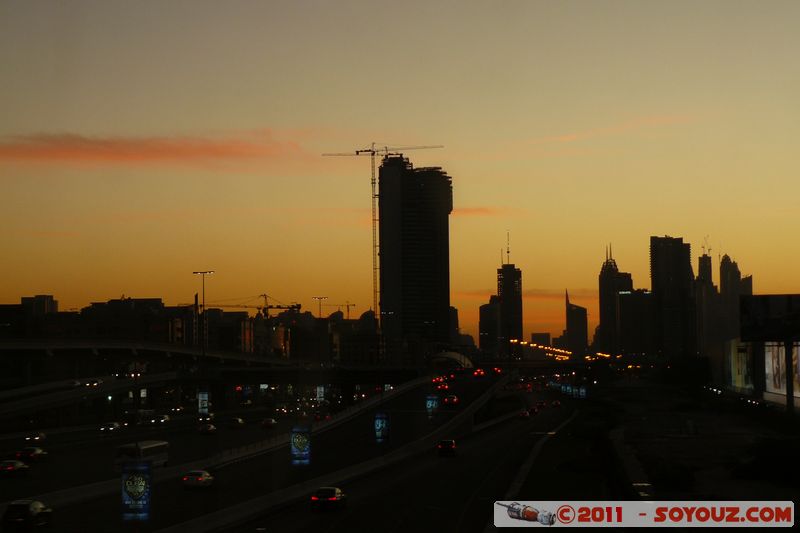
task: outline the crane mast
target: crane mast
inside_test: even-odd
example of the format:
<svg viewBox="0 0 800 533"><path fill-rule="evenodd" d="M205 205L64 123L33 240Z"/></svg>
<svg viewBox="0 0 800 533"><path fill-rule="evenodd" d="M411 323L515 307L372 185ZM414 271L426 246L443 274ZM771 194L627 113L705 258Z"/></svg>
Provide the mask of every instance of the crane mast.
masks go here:
<svg viewBox="0 0 800 533"><path fill-rule="evenodd" d="M357 149L353 152L337 153L326 153L321 155L326 156L370 156L371 168L371 209L372 231L372 267L373 301L372 308L375 313L377 323L380 328L379 291L379 265L378 258L380 245L378 235L379 214L377 204L379 197L377 190L376 170L375 155L380 154L386 156L403 151L421 149L443 148L443 145L392 147L387 146L379 147L374 141L368 148Z"/></svg>

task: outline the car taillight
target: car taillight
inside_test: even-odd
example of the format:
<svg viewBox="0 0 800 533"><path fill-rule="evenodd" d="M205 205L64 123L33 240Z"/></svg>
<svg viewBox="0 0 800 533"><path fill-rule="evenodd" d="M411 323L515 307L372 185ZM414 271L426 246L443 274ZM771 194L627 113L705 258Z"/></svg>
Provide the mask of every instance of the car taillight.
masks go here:
<svg viewBox="0 0 800 533"><path fill-rule="evenodd" d="M198 481L202 481L203 479L202 477L198 477L197 480Z"/></svg>
<svg viewBox="0 0 800 533"><path fill-rule="evenodd" d="M316 501L320 499L316 496L311 496L311 500Z"/></svg>
<svg viewBox="0 0 800 533"><path fill-rule="evenodd" d="M329 497L328 500L330 501L334 501L338 498L334 497Z"/></svg>
<svg viewBox="0 0 800 533"><path fill-rule="evenodd" d="M190 479L187 477L183 477L182 479L183 481L187 481Z"/></svg>
<svg viewBox="0 0 800 533"><path fill-rule="evenodd" d="M14 466L9 466L5 468L7 469L5 470L14 470Z"/></svg>
<svg viewBox="0 0 800 533"><path fill-rule="evenodd" d="M440 444L436 446L438 447L436 448L442 448L442 445Z"/></svg>

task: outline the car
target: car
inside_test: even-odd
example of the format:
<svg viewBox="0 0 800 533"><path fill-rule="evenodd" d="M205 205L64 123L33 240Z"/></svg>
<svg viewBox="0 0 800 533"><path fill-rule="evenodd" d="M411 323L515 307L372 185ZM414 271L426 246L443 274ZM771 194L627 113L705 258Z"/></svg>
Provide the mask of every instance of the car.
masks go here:
<svg viewBox="0 0 800 533"><path fill-rule="evenodd" d="M213 421L215 417L214 413L208 413L203 414L203 413L199 414L198 418L198 422L201 423L209 423Z"/></svg>
<svg viewBox="0 0 800 533"><path fill-rule="evenodd" d="M128 424L126 423L111 422L104 424L100 427L100 431L106 433L116 432L120 430Z"/></svg>
<svg viewBox="0 0 800 533"><path fill-rule="evenodd" d="M36 462L41 461L47 458L48 453L39 447L26 447L19 451L15 454L16 459L22 461L26 463Z"/></svg>
<svg viewBox="0 0 800 533"><path fill-rule="evenodd" d="M493 369L492 369L495 374L498 375L502 373L502 369L499 367L493 367Z"/></svg>
<svg viewBox="0 0 800 533"><path fill-rule="evenodd" d="M444 397L443 402L446 405L450 406L454 406L458 405L460 400L459 400L458 396L454 395L448 395Z"/></svg>
<svg viewBox="0 0 800 533"><path fill-rule="evenodd" d="M198 427L198 431L201 435L202 434L208 435L215 434L217 430L216 426L210 423L205 423L207 424L202 424Z"/></svg>
<svg viewBox="0 0 800 533"><path fill-rule="evenodd" d="M30 467L26 464L21 461L17 460L5 460L0 463L0 474L8 476L9 475L14 475L27 473Z"/></svg>
<svg viewBox="0 0 800 533"><path fill-rule="evenodd" d="M186 488L200 488L212 486L215 479L208 471L202 470L194 470L184 473L181 479L182 485Z"/></svg>
<svg viewBox="0 0 800 533"><path fill-rule="evenodd" d="M441 383L436 386L436 390L449 390L449 385L446 383Z"/></svg>
<svg viewBox="0 0 800 533"><path fill-rule="evenodd" d="M233 417L227 420L227 427L231 429L238 429L244 427L245 423L243 419L239 417Z"/></svg>
<svg viewBox="0 0 800 533"><path fill-rule="evenodd" d="M182 406L175 406L177 407L172 407L170 410L170 412L175 413L180 413L186 409Z"/></svg>
<svg viewBox="0 0 800 533"><path fill-rule="evenodd" d="M456 453L456 444L455 440L451 439L445 439L439 441L436 446L436 450L440 456L454 456Z"/></svg>
<svg viewBox="0 0 800 533"><path fill-rule="evenodd" d="M531 416L536 415L539 413L539 409L535 406L533 406L529 408L528 411Z"/></svg>
<svg viewBox="0 0 800 533"><path fill-rule="evenodd" d="M529 409L522 409L518 414L518 418L525 419L529 418L530 416L530 412L527 410Z"/></svg>
<svg viewBox="0 0 800 533"><path fill-rule="evenodd" d="M314 420L318 422L331 420L332 416L328 413L315 413L314 418Z"/></svg>
<svg viewBox="0 0 800 533"><path fill-rule="evenodd" d="M98 378L99 379L92 379L85 382L83 384L87 387L97 387L103 383L103 380Z"/></svg>
<svg viewBox="0 0 800 533"><path fill-rule="evenodd" d="M485 377L486 373L484 369L478 368L473 371L473 375L476 379L477 378Z"/></svg>
<svg viewBox="0 0 800 533"><path fill-rule="evenodd" d="M310 496L310 502L313 510L333 509L337 509L345 507L347 502L347 496L339 487L320 487Z"/></svg>
<svg viewBox="0 0 800 533"><path fill-rule="evenodd" d="M39 500L16 500L9 503L2 518L3 527L3 531L28 531L37 528L50 526L52 519L52 510Z"/></svg>
<svg viewBox="0 0 800 533"><path fill-rule="evenodd" d="M278 423L277 422L275 418L265 418L261 423L261 427L265 429L272 429L276 427Z"/></svg>
<svg viewBox="0 0 800 533"><path fill-rule="evenodd" d="M42 442L46 440L46 434L42 432L34 432L25 436L25 441L32 442Z"/></svg>
<svg viewBox="0 0 800 533"><path fill-rule="evenodd" d="M547 407L547 402L545 401L539 401L536 403L536 407L541 410Z"/></svg>
<svg viewBox="0 0 800 533"><path fill-rule="evenodd" d="M140 422L140 425L155 427L156 426L164 425L171 420L170 415L155 415L154 417L145 419Z"/></svg>
<svg viewBox="0 0 800 533"><path fill-rule="evenodd" d="M557 408L561 407L561 403L560 400L554 400L550 403L553 408Z"/></svg>

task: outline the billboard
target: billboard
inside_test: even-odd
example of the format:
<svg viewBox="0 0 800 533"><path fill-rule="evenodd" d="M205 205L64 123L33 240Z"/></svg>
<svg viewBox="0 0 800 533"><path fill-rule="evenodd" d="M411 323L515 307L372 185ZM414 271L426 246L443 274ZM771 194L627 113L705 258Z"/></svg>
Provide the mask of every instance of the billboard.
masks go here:
<svg viewBox="0 0 800 533"><path fill-rule="evenodd" d="M147 462L129 462L122 465L121 487L122 491L122 521L148 521L150 517L151 489L151 464Z"/></svg>
<svg viewBox="0 0 800 533"><path fill-rule="evenodd" d="M438 395L427 395L426 398L426 409L429 417L432 417L434 413L439 407L439 399Z"/></svg>
<svg viewBox="0 0 800 533"><path fill-rule="evenodd" d="M290 437L291 461L293 465L306 465L310 464L311 452L311 433L309 428L305 426L296 426L292 428Z"/></svg>
<svg viewBox="0 0 800 533"><path fill-rule="evenodd" d="M726 383L738 391L745 392L752 392L754 388L752 371L753 367L753 360L752 345L749 343L741 343L736 340L725 342L725 350L727 378Z"/></svg>
<svg viewBox="0 0 800 533"><path fill-rule="evenodd" d="M208 414L208 391L199 391L198 394L198 413L203 414Z"/></svg>
<svg viewBox="0 0 800 533"><path fill-rule="evenodd" d="M762 295L756 296L746 295L740 297L740 334L742 341L781 341L800 340L800 295Z"/></svg>
<svg viewBox="0 0 800 533"><path fill-rule="evenodd" d="M764 347L765 365L765 388L767 392L786 395L785 354L784 344L780 343L765 343ZM800 397L800 376L798 376L798 352L800 349L800 343L794 343L792 352L792 371L794 379L794 384L793 397Z"/></svg>
<svg viewBox="0 0 800 533"><path fill-rule="evenodd" d="M389 437L389 416L385 413L376 413L374 420L374 427L376 442L381 443L385 442Z"/></svg>

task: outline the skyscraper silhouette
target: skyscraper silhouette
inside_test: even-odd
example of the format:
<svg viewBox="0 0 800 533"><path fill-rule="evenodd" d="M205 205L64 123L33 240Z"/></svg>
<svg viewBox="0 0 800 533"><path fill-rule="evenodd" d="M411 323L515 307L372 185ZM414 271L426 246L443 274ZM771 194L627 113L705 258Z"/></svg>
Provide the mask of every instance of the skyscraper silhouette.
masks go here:
<svg viewBox="0 0 800 533"><path fill-rule="evenodd" d="M609 247L606 253L606 259L601 268L599 276L599 325L595 342L596 350L607 353L615 354L620 353L620 325L619 302L619 291L633 291L632 277L630 273L620 272Z"/></svg>
<svg viewBox="0 0 800 533"><path fill-rule="evenodd" d="M479 347L484 355L493 357L497 355L498 351L498 344L500 317L499 319L500 310L499 297L496 295L491 295L488 303L480 306L479 311Z"/></svg>
<svg viewBox="0 0 800 533"><path fill-rule="evenodd" d="M682 238L662 237L651 236L650 243L651 284L654 307L654 343L657 351L670 358L687 356L695 354L694 276L691 264L691 249L689 243L684 243Z"/></svg>
<svg viewBox="0 0 800 533"><path fill-rule="evenodd" d="M400 364L421 365L425 357L447 345L450 339L449 230L449 216L453 207L451 178L438 167L414 169L411 163L401 155L390 155L383 159L379 173L380 301L382 334L384 338L386 357L392 362Z"/></svg>
<svg viewBox="0 0 800 533"><path fill-rule="evenodd" d="M519 341L523 340L522 326L523 322L522 311L522 271L513 264L503 264L497 271L497 294L499 301L499 313L498 348L501 355L510 355L510 343L513 338Z"/></svg>
<svg viewBox="0 0 800 533"><path fill-rule="evenodd" d="M568 350L572 352L572 357L577 358L582 357L585 353L587 349L588 339L588 330L587 309L574 304L569 301L568 291L565 291L566 317L565 343Z"/></svg>

